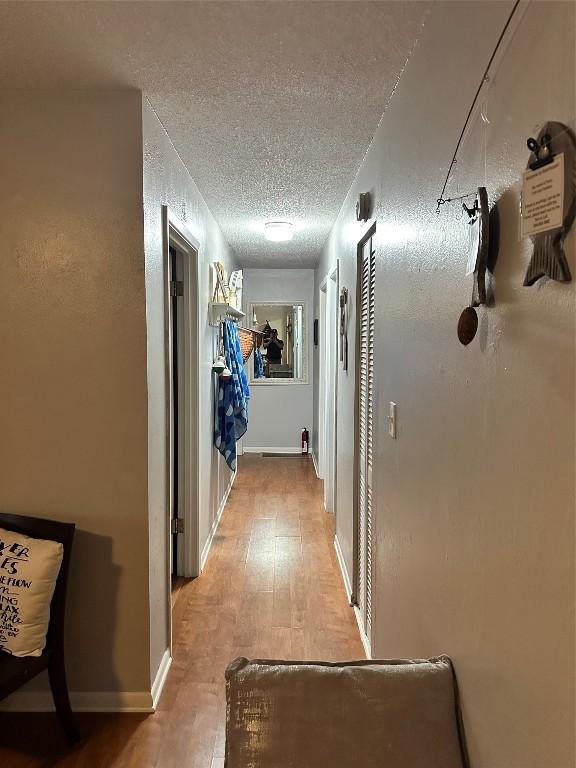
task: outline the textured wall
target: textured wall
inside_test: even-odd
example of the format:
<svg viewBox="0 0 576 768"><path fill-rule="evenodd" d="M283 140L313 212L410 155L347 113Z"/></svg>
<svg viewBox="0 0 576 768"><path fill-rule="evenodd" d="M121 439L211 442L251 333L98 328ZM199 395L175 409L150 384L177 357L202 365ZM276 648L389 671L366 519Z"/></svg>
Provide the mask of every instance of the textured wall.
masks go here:
<svg viewBox="0 0 576 768"><path fill-rule="evenodd" d="M305 427L311 430L313 415L313 368L312 361L313 339L313 299L314 271L310 269L245 269L244 273L243 296L244 308L247 313L250 301L307 301L308 384L273 384L251 385L251 397L249 409L249 428L243 440L243 448L299 448L301 444L301 430ZM252 357L249 364L253 364Z"/></svg>
<svg viewBox="0 0 576 768"><path fill-rule="evenodd" d="M0 509L77 522L70 581L67 638L70 687L75 692L149 692L149 652L147 643L134 642L135 637L147 637L149 621L148 589L146 336L141 192L142 160L140 136L141 102L138 93L1 91L0 98L0 329L2 364L0 368Z"/></svg>
<svg viewBox="0 0 576 768"><path fill-rule="evenodd" d="M338 256L341 260L341 285L355 288L355 246L365 228L353 220L357 192L371 190L375 197L377 277L375 484L377 488L374 655L411 657L445 652L454 657L460 678L466 724L474 768L567 768L574 765L574 285L543 281L531 289L521 286L532 246L518 240L519 179L527 161L526 139L548 118L574 124L574 4L530 3L497 62L490 83L481 100L488 124L475 112L449 193L463 193L485 182L501 220L500 254L495 272L496 307L481 311L478 337L465 349L456 338L456 322L471 293L471 279L466 277L466 234L459 204L446 205L438 216L434 208L455 144L477 86L512 3L436 3L433 8L330 237L317 272L316 287ZM349 569L351 565L353 377L339 373L338 534ZM398 403L398 440L388 438L386 416L390 399ZM567 243L572 274L576 272L573 231Z"/></svg>
<svg viewBox="0 0 576 768"><path fill-rule="evenodd" d="M200 383L200 522L199 538L201 551L205 545L231 475L223 459L213 446L213 389L214 377L211 370L218 332L208 325L209 265L212 261L224 261L229 273L234 267L228 246L197 188L149 104L143 101L144 177L144 225L148 346L148 402L149 436L148 455L150 526L150 603L152 615L158 619L151 622L151 677L153 681L164 652L169 643L167 618L169 610L166 587L166 552L167 528L165 458L165 361L161 206L167 204L187 226L199 243L200 348L201 360Z"/></svg>
<svg viewBox="0 0 576 768"><path fill-rule="evenodd" d="M71 577L68 636L71 690L82 692L136 692L145 696L127 703L143 706L168 642L166 568L164 330L161 205L167 203L200 241L201 347L201 480L200 547L205 543L231 474L212 447L212 363L214 332L208 325L208 262L218 258L231 266L227 245L194 184L151 109L137 92L39 92L0 92L0 137L2 141L0 325L2 332L0 502L3 509L75 521L78 527ZM133 641L150 635L150 644Z"/></svg>

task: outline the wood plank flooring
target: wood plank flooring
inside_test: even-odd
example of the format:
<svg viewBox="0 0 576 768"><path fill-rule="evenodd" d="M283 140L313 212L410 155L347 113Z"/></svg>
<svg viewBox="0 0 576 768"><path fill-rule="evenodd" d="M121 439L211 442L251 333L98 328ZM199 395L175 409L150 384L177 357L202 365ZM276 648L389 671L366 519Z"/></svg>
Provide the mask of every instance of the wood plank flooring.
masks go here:
<svg viewBox="0 0 576 768"><path fill-rule="evenodd" d="M244 456L202 577L179 585L173 610L174 626L173 662L157 713L148 716L111 714L78 716L84 741L71 751L65 746L54 716L0 714L0 767L23 768L224 768L225 704L224 669L235 656L270 658L333 660L365 658L354 616L348 605L333 546L333 518L323 510L321 482L316 479L311 459L301 457L279 458Z"/></svg>

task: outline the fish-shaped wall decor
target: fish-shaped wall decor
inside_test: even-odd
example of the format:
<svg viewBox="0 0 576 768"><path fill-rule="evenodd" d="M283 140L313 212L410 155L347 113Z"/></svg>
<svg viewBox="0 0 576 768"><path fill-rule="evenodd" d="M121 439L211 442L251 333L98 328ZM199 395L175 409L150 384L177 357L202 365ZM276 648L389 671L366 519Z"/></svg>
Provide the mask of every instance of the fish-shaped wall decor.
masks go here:
<svg viewBox="0 0 576 768"><path fill-rule="evenodd" d="M528 139L528 147L532 150L527 167L532 170L539 168L554 159L557 154L564 153L564 193L562 226L532 236L534 249L524 281L524 286L530 286L542 277L546 276L561 282L571 282L571 274L565 255L564 242L576 215L576 138L573 131L567 126L558 122L548 122L541 130L537 139Z"/></svg>

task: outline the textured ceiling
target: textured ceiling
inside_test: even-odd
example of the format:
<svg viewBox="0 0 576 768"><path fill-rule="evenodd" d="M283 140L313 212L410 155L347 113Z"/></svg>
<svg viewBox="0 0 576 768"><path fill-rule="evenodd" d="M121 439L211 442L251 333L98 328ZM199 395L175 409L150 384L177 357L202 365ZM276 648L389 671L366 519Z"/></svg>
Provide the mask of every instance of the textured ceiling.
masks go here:
<svg viewBox="0 0 576 768"><path fill-rule="evenodd" d="M357 170L420 29L428 2L315 2L215 2L21 2L0 2L0 88L137 87L148 97L242 264L247 267L313 266ZM280 216L295 222L296 232L293 242L274 244L263 240L262 221Z"/></svg>

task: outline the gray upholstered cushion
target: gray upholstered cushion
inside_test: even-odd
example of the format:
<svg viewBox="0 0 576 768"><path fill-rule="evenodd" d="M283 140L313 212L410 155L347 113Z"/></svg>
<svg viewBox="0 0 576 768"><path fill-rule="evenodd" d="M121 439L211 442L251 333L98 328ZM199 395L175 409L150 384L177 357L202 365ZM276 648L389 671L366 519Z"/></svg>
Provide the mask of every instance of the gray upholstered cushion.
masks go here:
<svg viewBox="0 0 576 768"><path fill-rule="evenodd" d="M307 663L238 659L231 663L226 672L227 694L226 768L398 768L467 768L458 708L458 700L451 661L446 657L427 660L364 661L345 663Z"/></svg>

